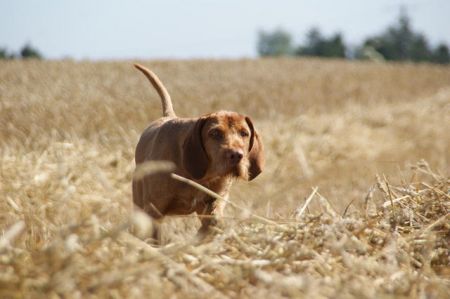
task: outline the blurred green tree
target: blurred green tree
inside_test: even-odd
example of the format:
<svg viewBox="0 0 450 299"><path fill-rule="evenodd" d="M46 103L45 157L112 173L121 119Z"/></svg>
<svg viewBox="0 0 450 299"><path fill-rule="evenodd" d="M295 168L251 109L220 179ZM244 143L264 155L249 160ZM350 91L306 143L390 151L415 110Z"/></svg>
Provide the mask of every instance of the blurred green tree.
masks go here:
<svg viewBox="0 0 450 299"><path fill-rule="evenodd" d="M291 35L287 32L281 29L276 29L275 31L271 32L260 31L258 35L258 40L257 49L260 56L281 56L292 55L293 51L292 40Z"/></svg>
<svg viewBox="0 0 450 299"><path fill-rule="evenodd" d="M14 53L10 53L6 48L0 48L0 59L14 59L15 57Z"/></svg>
<svg viewBox="0 0 450 299"><path fill-rule="evenodd" d="M311 28L307 34L307 40L305 45L297 48L296 54L302 56L308 56L331 57L346 57L346 47L343 41L342 35L339 32L328 38L323 37L319 29L317 28Z"/></svg>
<svg viewBox="0 0 450 299"><path fill-rule="evenodd" d="M28 43L24 45L20 52L20 56L23 58L32 58L41 59L42 57L42 56L38 50L31 46L32 45Z"/></svg>
<svg viewBox="0 0 450 299"><path fill-rule="evenodd" d="M420 62L421 61L429 61L431 58L431 51L426 38L423 34L414 32L411 25L410 19L404 10L402 10L397 23L391 26L383 33L377 36L366 39L363 47L371 47L383 56L386 60L405 61L407 60Z"/></svg>
<svg viewBox="0 0 450 299"><path fill-rule="evenodd" d="M0 48L0 59L6 59L8 54L7 55L7 50L3 48Z"/></svg>
<svg viewBox="0 0 450 299"><path fill-rule="evenodd" d="M411 43L410 56L410 60L417 61L417 62L426 61L430 61L431 55L431 51L426 38L421 34L416 34L413 39Z"/></svg>
<svg viewBox="0 0 450 299"><path fill-rule="evenodd" d="M448 46L444 44L441 44L433 51L432 56L432 61L437 63L444 64L449 64L450 62L450 55Z"/></svg>

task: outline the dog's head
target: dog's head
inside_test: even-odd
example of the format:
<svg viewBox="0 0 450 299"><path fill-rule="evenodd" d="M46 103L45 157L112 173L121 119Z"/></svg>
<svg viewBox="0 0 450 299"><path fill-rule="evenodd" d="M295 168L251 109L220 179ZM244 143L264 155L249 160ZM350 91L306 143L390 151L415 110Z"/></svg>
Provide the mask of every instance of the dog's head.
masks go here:
<svg viewBox="0 0 450 299"><path fill-rule="evenodd" d="M263 146L260 137L254 127L250 118L234 112L222 111L204 116L198 119L192 129L185 141L183 147L183 161L184 167L191 175L194 179L211 178L221 176L226 176L239 177L248 180L252 180L262 172L264 165L264 159Z"/></svg>

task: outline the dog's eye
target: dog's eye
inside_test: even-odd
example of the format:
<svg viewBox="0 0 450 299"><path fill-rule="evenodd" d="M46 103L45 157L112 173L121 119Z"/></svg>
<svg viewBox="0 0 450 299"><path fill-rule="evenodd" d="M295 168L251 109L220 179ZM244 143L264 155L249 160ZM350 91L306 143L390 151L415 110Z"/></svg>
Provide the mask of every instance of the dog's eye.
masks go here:
<svg viewBox="0 0 450 299"><path fill-rule="evenodd" d="M214 139L219 140L223 139L224 135L224 134L221 130L217 129L211 129L213 130L209 131L209 136Z"/></svg>
<svg viewBox="0 0 450 299"><path fill-rule="evenodd" d="M249 133L245 130L241 130L240 133L241 136L244 137L248 137L249 135Z"/></svg>

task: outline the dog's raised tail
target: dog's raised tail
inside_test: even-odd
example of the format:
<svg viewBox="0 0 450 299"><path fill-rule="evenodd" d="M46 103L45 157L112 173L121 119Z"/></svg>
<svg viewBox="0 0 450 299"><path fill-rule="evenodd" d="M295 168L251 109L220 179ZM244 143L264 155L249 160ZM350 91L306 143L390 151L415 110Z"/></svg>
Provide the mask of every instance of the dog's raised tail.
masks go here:
<svg viewBox="0 0 450 299"><path fill-rule="evenodd" d="M173 109L171 98L167 90L157 76L151 71L142 65L136 64L133 65L145 75L161 97L163 112L163 116L176 117L175 113Z"/></svg>

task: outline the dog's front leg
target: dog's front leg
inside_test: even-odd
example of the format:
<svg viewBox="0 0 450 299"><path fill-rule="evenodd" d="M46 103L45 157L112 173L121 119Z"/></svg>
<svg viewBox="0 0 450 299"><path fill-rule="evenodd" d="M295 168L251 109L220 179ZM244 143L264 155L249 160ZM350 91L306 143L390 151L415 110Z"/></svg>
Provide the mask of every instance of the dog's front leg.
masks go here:
<svg viewBox="0 0 450 299"><path fill-rule="evenodd" d="M203 202L203 204L199 205L196 212L199 217L201 222L201 226L198 232L199 236L203 236L211 232L212 227L221 227L221 220L226 203L226 200L228 200L228 195L224 195L225 200L218 199L212 198L214 197L207 196Z"/></svg>

